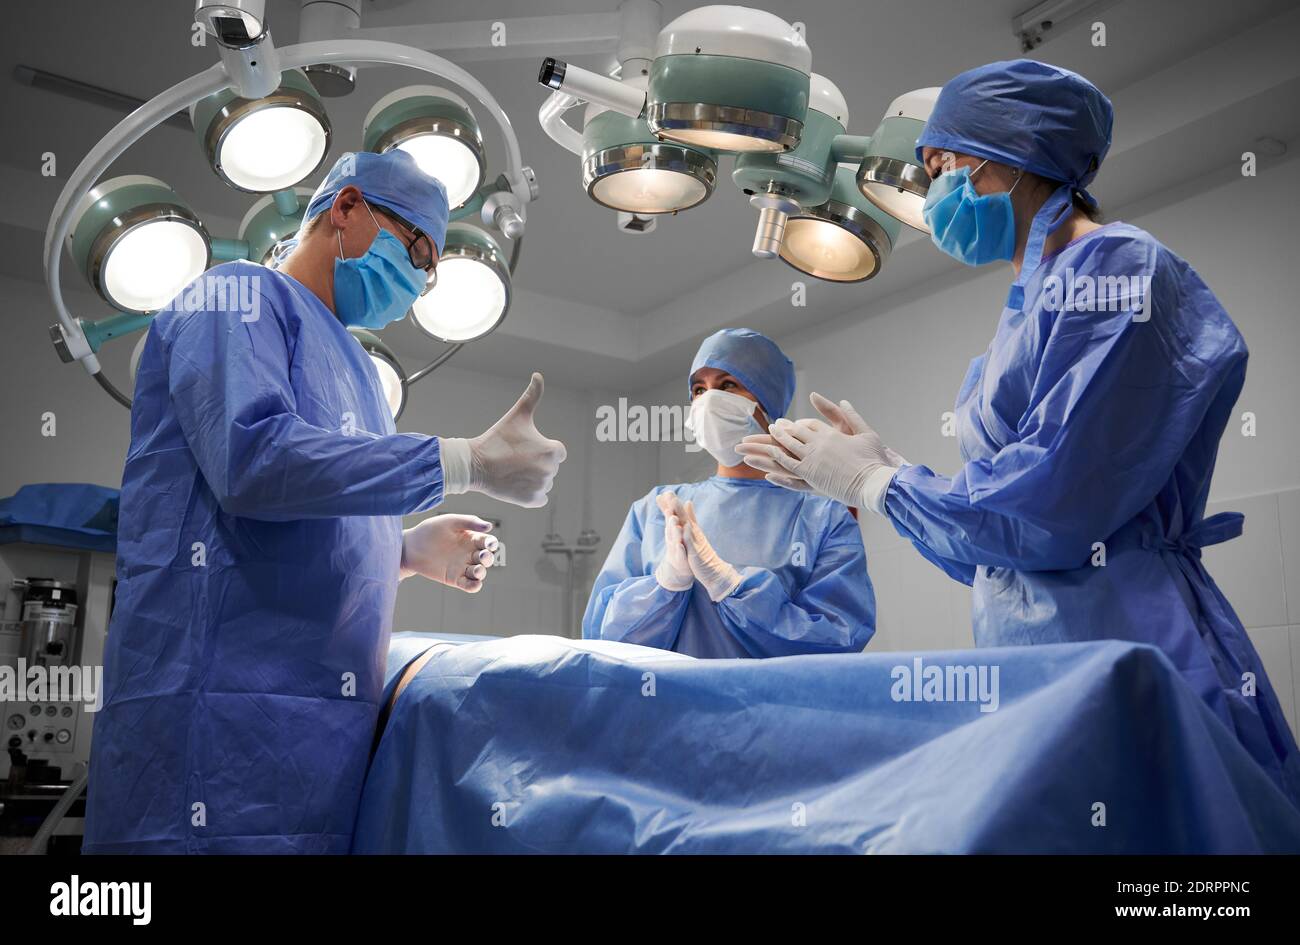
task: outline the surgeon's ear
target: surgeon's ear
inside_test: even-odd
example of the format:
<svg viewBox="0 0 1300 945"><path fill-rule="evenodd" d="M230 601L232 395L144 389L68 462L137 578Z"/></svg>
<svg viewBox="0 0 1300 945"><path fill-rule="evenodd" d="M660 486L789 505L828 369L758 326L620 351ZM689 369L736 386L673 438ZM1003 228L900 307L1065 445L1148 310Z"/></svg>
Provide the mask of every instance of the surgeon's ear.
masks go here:
<svg viewBox="0 0 1300 945"><path fill-rule="evenodd" d="M354 185L347 185L336 196L331 206L330 213L330 221L337 229L346 230L349 224L356 219L356 215L359 211L364 214L363 197L359 189Z"/></svg>

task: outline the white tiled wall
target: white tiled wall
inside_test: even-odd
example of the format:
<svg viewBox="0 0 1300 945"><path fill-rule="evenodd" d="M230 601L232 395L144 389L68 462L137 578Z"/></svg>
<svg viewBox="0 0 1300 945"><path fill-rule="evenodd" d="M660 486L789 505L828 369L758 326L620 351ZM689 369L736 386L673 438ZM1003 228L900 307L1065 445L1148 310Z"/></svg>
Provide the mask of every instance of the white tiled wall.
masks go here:
<svg viewBox="0 0 1300 945"><path fill-rule="evenodd" d="M1205 514L1236 510L1246 516L1244 532L1238 539L1203 549L1203 562L1239 615L1259 653L1294 734L1300 734L1300 489L1211 503ZM866 516L861 523L869 570L876 593L878 630L867 650L948 649L972 646L969 612L971 591L929 564L879 516Z"/></svg>

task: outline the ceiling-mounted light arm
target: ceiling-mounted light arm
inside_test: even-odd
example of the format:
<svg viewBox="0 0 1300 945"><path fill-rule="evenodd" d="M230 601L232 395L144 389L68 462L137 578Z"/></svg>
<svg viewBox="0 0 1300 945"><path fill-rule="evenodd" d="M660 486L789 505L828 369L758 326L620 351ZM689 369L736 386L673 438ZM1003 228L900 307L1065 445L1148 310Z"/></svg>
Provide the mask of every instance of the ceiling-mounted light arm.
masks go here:
<svg viewBox="0 0 1300 945"><path fill-rule="evenodd" d="M543 62L539 71L538 81L541 85L605 107L631 118L639 118L645 107L646 93L643 89L548 56Z"/></svg>
<svg viewBox="0 0 1300 945"><path fill-rule="evenodd" d="M583 134L564 120L564 114L571 108L585 104L583 100L563 91L556 90L545 100L539 110L539 121L542 128L550 138L562 147L580 157L583 153L584 143Z"/></svg>
<svg viewBox="0 0 1300 945"><path fill-rule="evenodd" d="M266 25L263 0L199 0L195 12L195 21L217 40L218 54L236 92L244 99L260 99L274 91L280 83L281 66L279 58Z"/></svg>
<svg viewBox="0 0 1300 945"><path fill-rule="evenodd" d="M224 61L174 85L129 114L93 147L73 172L55 204L46 233L43 256L46 281L58 321L61 349L73 360L80 361L91 376L100 374L101 366L77 320L73 318L64 301L60 281L63 247L72 227L76 208L95 182L122 153L166 119L204 97L231 86L233 79ZM536 197L536 181L530 170L523 166L519 143L510 120L490 92L465 69L437 55L398 44L368 40L347 40L299 44L280 50L277 72L323 62L374 63L409 67L452 81L480 101L500 126L506 149L506 177L510 186L509 196L498 197L492 212L518 232L523 232L522 206Z"/></svg>

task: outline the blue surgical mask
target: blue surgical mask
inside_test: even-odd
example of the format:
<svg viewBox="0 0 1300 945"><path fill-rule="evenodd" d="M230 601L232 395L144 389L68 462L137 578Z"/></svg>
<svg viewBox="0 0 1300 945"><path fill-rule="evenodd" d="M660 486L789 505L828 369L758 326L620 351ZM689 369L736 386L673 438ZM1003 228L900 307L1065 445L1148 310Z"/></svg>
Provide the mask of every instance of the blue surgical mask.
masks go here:
<svg viewBox="0 0 1300 945"><path fill-rule="evenodd" d="M1012 260L1015 251L1016 229L1010 191L984 195L977 194L970 178L989 162L985 161L972 172L967 166L943 173L930 184L923 210L923 217L930 230L932 240L939 249L961 262L974 267L998 260Z"/></svg>
<svg viewBox="0 0 1300 945"><path fill-rule="evenodd" d="M399 239L374 221L379 232L365 254L355 258L342 258L341 232L339 238L339 255L334 267L334 299L336 314L345 326L379 330L403 316L411 307L425 286L424 273L411 264L407 249Z"/></svg>

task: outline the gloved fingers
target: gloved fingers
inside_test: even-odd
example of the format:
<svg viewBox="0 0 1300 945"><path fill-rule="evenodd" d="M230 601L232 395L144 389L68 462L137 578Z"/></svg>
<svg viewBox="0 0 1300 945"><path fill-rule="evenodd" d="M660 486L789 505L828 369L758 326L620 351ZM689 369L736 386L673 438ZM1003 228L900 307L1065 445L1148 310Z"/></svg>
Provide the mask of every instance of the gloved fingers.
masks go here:
<svg viewBox="0 0 1300 945"><path fill-rule="evenodd" d="M567 459L567 449L564 443L560 440L542 437L546 446L548 456L557 466L562 463Z"/></svg>
<svg viewBox="0 0 1300 945"><path fill-rule="evenodd" d="M856 432L837 404L817 392L812 392L809 397L810 403L832 426L844 433L851 435Z"/></svg>
<svg viewBox="0 0 1300 945"><path fill-rule="evenodd" d="M750 434L743 438L737 446L738 451L742 447L746 446L753 447L772 446L776 443L770 433L762 433L760 434Z"/></svg>
<svg viewBox="0 0 1300 945"><path fill-rule="evenodd" d="M776 454L770 456L773 460L789 469L785 461L789 459L802 460L809 451L809 447L796 433L795 425L781 422L781 425L773 424L770 429L772 437L787 455Z"/></svg>
<svg viewBox="0 0 1300 945"><path fill-rule="evenodd" d="M683 536L687 557L693 570L698 574L698 569L701 559L700 550L697 543L698 539L698 532L688 521L683 527Z"/></svg>
<svg viewBox="0 0 1300 945"><path fill-rule="evenodd" d="M542 374L535 372L531 376L530 381L524 392L502 418L503 421L509 421L519 417L530 421L542 397L544 390L544 380Z"/></svg>
<svg viewBox="0 0 1300 945"><path fill-rule="evenodd" d="M778 444L774 437L768 434L747 437L735 446L735 451L743 457L764 457L770 460L780 453L784 452L783 448Z"/></svg>
<svg viewBox="0 0 1300 945"><path fill-rule="evenodd" d="M489 550L479 550L472 560L485 567L492 567L495 561L495 554Z"/></svg>
<svg viewBox="0 0 1300 945"><path fill-rule="evenodd" d="M667 517L671 515L676 515L681 516L684 514L681 508L681 504L679 499L675 493L671 491L667 491L656 496L656 503L663 514Z"/></svg>
<svg viewBox="0 0 1300 945"><path fill-rule="evenodd" d="M794 491L813 493L817 491L804 480L797 477L782 473L772 472L768 472L765 476L766 480L775 484Z"/></svg>
<svg viewBox="0 0 1300 945"><path fill-rule="evenodd" d="M468 593L476 593L480 591L484 584L483 580L470 577L468 574L462 574L456 581L455 586L460 589Z"/></svg>
<svg viewBox="0 0 1300 945"><path fill-rule="evenodd" d="M443 521L455 528L473 532L489 533L493 527L493 523L471 514L447 514L438 517Z"/></svg>
<svg viewBox="0 0 1300 945"><path fill-rule="evenodd" d="M712 557L712 547L699 524L695 512L693 502L686 502L687 520L684 524L684 540L689 554L693 554L698 558Z"/></svg>
<svg viewBox="0 0 1300 945"><path fill-rule="evenodd" d="M493 535L484 535L481 542L476 542L478 546L487 551L494 552L499 548L500 543L498 538Z"/></svg>
<svg viewBox="0 0 1300 945"><path fill-rule="evenodd" d="M487 572L485 567L480 564L471 564L465 569L464 576L470 580L481 581L485 578Z"/></svg>
<svg viewBox="0 0 1300 945"><path fill-rule="evenodd" d="M801 461L791 456L780 445L768 448L763 448L761 452L741 451L744 462L748 465L763 472L779 474L797 473Z"/></svg>
<svg viewBox="0 0 1300 945"><path fill-rule="evenodd" d="M469 537L469 542L472 548L479 549L495 550L498 541L495 536L482 533L472 533Z"/></svg>
<svg viewBox="0 0 1300 945"><path fill-rule="evenodd" d="M874 433L874 429L864 420L849 401L845 399L840 401L838 405L843 415L853 428L852 433L859 434L869 432Z"/></svg>

